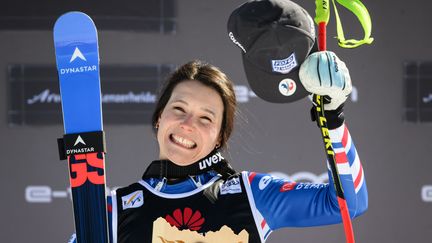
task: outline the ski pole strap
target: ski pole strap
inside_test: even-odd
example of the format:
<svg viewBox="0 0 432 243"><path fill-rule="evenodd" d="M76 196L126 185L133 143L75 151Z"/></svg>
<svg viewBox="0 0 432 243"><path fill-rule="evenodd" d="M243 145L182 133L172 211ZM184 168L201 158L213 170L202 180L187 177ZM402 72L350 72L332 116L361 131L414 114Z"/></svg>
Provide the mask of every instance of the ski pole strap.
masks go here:
<svg viewBox="0 0 432 243"><path fill-rule="evenodd" d="M326 119L327 124L327 128L331 130L339 127L343 124L345 119L344 116L343 110L344 104L342 104L335 110L326 110L324 115ZM317 105L315 102L310 111L311 121L316 122L317 125L320 129L320 121L317 114L316 109L317 109ZM329 98L328 96L324 96L323 98L324 100L324 104L326 104L326 102Z"/></svg>
<svg viewBox="0 0 432 243"><path fill-rule="evenodd" d="M65 134L62 138L58 138L57 141L59 152L59 156L60 160L66 160L68 156L78 154L92 153L97 152L101 152L106 153L105 133L102 131L97 131L95 132L90 132L71 134Z"/></svg>
<svg viewBox="0 0 432 243"><path fill-rule="evenodd" d="M337 9L336 5L334 0L332 0L335 13L336 21L337 33L337 37L339 45L344 48L354 48L364 44L370 44L373 42L373 38L371 36L371 32L372 28L371 19L368 11L364 5L358 0L336 0L340 4L351 11L358 19L361 24L364 31L364 37L362 40L350 39L345 39L344 33L342 25Z"/></svg>

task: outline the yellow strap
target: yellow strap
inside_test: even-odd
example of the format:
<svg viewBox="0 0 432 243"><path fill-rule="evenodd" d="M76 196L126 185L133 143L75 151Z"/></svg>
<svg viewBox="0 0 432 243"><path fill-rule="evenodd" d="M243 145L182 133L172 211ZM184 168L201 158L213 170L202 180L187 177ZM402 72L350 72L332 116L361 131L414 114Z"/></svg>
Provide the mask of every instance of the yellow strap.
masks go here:
<svg viewBox="0 0 432 243"><path fill-rule="evenodd" d="M342 24L336 7L335 0L332 0L336 18L337 35L338 43L341 47L346 48L354 48L364 44L370 44L373 42L373 38L371 36L372 25L370 16L365 6L358 0L337 0L338 3L349 9L352 13L356 15L362 26L364 31L364 37L362 40L350 39L346 40L344 34Z"/></svg>

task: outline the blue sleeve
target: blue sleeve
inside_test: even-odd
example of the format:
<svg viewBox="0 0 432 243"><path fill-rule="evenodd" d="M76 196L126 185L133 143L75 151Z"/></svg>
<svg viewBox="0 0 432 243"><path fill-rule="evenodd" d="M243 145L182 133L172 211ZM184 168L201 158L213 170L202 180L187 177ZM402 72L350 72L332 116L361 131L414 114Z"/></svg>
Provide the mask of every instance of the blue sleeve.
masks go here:
<svg viewBox="0 0 432 243"><path fill-rule="evenodd" d="M342 222L336 195L331 175L329 170L329 184L316 184L291 182L286 180L274 177L268 174L260 174L252 172L248 172L248 185L253 196L256 208L264 220L261 222L262 228L266 223L270 229L273 230L283 227L301 227L333 224ZM363 169L348 130L344 123L340 128L330 131L330 137L334 146L336 155L335 157L339 172L345 197L347 202L351 217L356 217L363 213L367 208L368 201L366 185L364 177Z"/></svg>

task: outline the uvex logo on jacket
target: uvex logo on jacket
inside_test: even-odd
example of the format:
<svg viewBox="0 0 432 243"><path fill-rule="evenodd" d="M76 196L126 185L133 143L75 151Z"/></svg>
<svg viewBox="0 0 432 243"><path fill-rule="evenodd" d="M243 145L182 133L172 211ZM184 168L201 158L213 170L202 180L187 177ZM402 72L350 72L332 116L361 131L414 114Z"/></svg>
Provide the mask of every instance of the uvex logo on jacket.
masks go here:
<svg viewBox="0 0 432 243"><path fill-rule="evenodd" d="M216 164L223 160L224 158L222 157L220 152L217 152L217 153L210 157L208 157L199 162L199 166L200 170L206 169L207 167L213 165L211 164Z"/></svg>

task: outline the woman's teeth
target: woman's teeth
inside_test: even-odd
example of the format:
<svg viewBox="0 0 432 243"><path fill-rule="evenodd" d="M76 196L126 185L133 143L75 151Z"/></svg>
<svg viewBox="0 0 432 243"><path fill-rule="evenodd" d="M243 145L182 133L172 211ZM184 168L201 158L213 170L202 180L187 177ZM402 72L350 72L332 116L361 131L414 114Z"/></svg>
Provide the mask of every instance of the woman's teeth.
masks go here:
<svg viewBox="0 0 432 243"><path fill-rule="evenodd" d="M172 139L174 142L187 148L191 148L195 147L196 144L194 142L179 136L173 135L172 134Z"/></svg>

